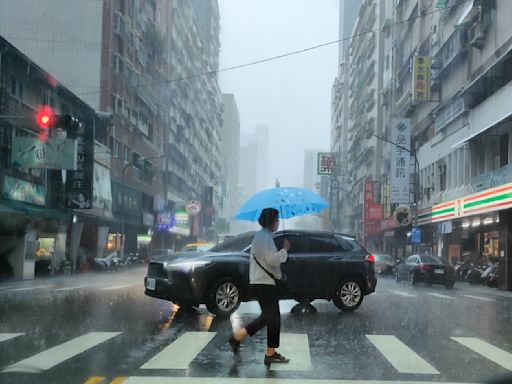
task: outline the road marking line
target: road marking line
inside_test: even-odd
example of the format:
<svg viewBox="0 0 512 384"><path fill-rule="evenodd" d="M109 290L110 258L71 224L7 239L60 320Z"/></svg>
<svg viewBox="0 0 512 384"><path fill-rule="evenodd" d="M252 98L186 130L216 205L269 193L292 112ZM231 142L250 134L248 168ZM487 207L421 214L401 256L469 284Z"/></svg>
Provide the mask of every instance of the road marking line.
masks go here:
<svg viewBox="0 0 512 384"><path fill-rule="evenodd" d="M9 292L18 292L31 290L47 288L51 286L49 285L39 285L35 286L27 287L12 289L10 289Z"/></svg>
<svg viewBox="0 0 512 384"><path fill-rule="evenodd" d="M496 300L484 297L471 295L462 295L462 296L479 300L484 301L491 302L495 302Z"/></svg>
<svg viewBox="0 0 512 384"><path fill-rule="evenodd" d="M106 291L115 290L127 288L135 286L135 284L130 284L126 285L119 285L108 287L102 288L103 291Z"/></svg>
<svg viewBox="0 0 512 384"><path fill-rule="evenodd" d="M269 368L272 370L286 370L303 371L312 369L311 359L309 347L308 334L301 334L283 333L281 336L280 348L279 352L283 354L285 357L290 358L290 363L286 364L274 364Z"/></svg>
<svg viewBox="0 0 512 384"><path fill-rule="evenodd" d="M108 384L122 384L126 381L128 377L124 376L119 376L121 377L117 377Z"/></svg>
<svg viewBox="0 0 512 384"><path fill-rule="evenodd" d="M490 344L480 339L472 337L450 337L455 341L459 343L497 364L510 371L512 371L512 354Z"/></svg>
<svg viewBox="0 0 512 384"><path fill-rule="evenodd" d="M428 295L441 298L448 299L454 299L454 297L450 296L437 293L427 293Z"/></svg>
<svg viewBox="0 0 512 384"><path fill-rule="evenodd" d="M440 372L438 371L406 345L393 335L367 335L367 337L381 353L393 366L399 373L428 374L440 374Z"/></svg>
<svg viewBox="0 0 512 384"><path fill-rule="evenodd" d="M106 380L106 377L96 376L92 376L94 377L91 377L83 383L86 384L100 384Z"/></svg>
<svg viewBox="0 0 512 384"><path fill-rule="evenodd" d="M36 373L47 370L110 339L120 334L120 332L91 332L49 349L13 364L7 367L3 372L15 372Z"/></svg>
<svg viewBox="0 0 512 384"><path fill-rule="evenodd" d="M0 333L0 342L1 342L12 339L25 334L26 333Z"/></svg>
<svg viewBox="0 0 512 384"><path fill-rule="evenodd" d="M390 291L398 295L406 297L417 297L417 295L407 293L402 291L401 291L394 290Z"/></svg>
<svg viewBox="0 0 512 384"><path fill-rule="evenodd" d="M186 332L139 368L144 369L186 369L190 363L206 346L215 336L217 332Z"/></svg>
<svg viewBox="0 0 512 384"><path fill-rule="evenodd" d="M336 380L300 379L270 378L242 378L227 377L223 378L219 377L188 377L138 376L134 376L127 379L123 384L202 384L206 383L213 384L297 384L395 384L397 380L390 381L378 380ZM432 384L432 382L420 381L400 381L400 384ZM441 384L456 384L458 383L444 382Z"/></svg>
<svg viewBox="0 0 512 384"><path fill-rule="evenodd" d="M74 286L62 288L58 288L54 290L56 291L66 291L79 289L87 287L86 285L77 285L79 286Z"/></svg>

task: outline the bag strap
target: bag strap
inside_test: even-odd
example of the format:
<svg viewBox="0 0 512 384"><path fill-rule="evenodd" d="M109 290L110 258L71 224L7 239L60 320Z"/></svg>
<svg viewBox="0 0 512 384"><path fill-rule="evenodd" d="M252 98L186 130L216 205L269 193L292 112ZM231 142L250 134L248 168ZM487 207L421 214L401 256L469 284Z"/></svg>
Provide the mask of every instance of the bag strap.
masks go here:
<svg viewBox="0 0 512 384"><path fill-rule="evenodd" d="M253 257L258 266L265 272L275 281L277 280L273 274L268 271L268 270L263 267L256 257L254 253L253 256Z"/></svg>

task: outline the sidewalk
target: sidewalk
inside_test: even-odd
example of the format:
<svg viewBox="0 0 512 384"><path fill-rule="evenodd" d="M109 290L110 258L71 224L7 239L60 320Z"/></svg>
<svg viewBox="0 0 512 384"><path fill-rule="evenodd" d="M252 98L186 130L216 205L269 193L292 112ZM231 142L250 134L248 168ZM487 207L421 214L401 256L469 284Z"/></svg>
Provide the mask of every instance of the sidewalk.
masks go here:
<svg viewBox="0 0 512 384"><path fill-rule="evenodd" d="M472 285L466 282L456 282L455 287L462 290L469 291L480 294L480 295L497 296L512 299L512 291L503 291L496 288L491 288L486 286L478 285Z"/></svg>

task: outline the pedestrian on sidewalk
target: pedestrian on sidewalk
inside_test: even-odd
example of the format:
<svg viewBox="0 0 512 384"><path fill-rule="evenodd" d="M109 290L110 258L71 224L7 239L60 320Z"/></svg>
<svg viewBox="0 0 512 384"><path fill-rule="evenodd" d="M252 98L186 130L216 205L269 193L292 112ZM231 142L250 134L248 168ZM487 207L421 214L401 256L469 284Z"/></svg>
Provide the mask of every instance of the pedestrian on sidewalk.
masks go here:
<svg viewBox="0 0 512 384"><path fill-rule="evenodd" d="M248 336L252 336L265 327L267 327L267 347L263 363L268 367L273 363L288 363L289 359L279 354L276 350L279 346L280 340L280 317L278 292L275 279L281 279L282 275L280 265L287 261L290 243L286 238L283 243L283 249L278 251L274 243L273 234L279 227L279 212L272 208L267 208L262 211L258 221L262 228L253 238L251 249L249 278L253 295L258 301L262 312L260 316L245 327L236 331L228 340L234 352L238 352L241 341Z"/></svg>

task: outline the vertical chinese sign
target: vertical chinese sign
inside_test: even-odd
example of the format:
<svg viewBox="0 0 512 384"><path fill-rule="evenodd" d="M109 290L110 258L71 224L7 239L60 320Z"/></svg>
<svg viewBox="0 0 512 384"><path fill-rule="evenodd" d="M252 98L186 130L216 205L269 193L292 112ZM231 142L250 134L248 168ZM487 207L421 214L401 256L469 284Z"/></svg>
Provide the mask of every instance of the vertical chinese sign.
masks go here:
<svg viewBox="0 0 512 384"><path fill-rule="evenodd" d="M375 204L376 181L368 179L364 181L363 188L363 197L364 201L363 210L363 228L364 236L373 235L378 234L380 230L380 223L384 216L384 206L381 204Z"/></svg>
<svg viewBox="0 0 512 384"><path fill-rule="evenodd" d="M412 98L412 102L420 102L429 101L431 96L431 56L417 56L414 58L413 77L412 85L413 83Z"/></svg>
<svg viewBox="0 0 512 384"><path fill-rule="evenodd" d="M410 152L411 124L410 119L400 118L392 118L392 132L391 141L396 144L392 146L391 167L391 195L390 197L391 203L406 204L410 203Z"/></svg>
<svg viewBox="0 0 512 384"><path fill-rule="evenodd" d="M88 124L82 119L77 126L68 130L68 138L76 140L77 144L77 148L76 171L67 171L66 180L66 207L70 209L88 209L92 208L93 190L94 164L94 137L92 124Z"/></svg>

